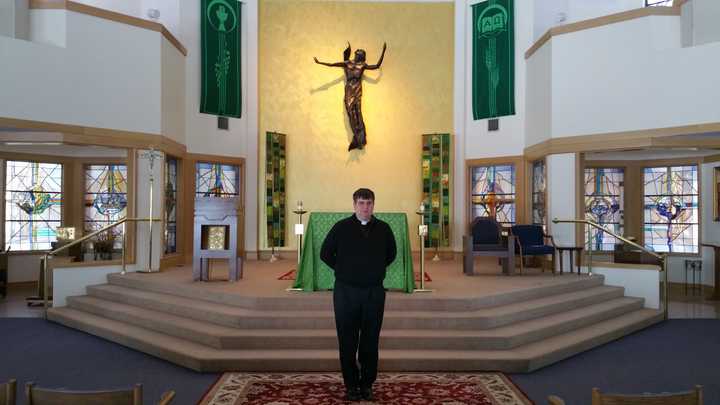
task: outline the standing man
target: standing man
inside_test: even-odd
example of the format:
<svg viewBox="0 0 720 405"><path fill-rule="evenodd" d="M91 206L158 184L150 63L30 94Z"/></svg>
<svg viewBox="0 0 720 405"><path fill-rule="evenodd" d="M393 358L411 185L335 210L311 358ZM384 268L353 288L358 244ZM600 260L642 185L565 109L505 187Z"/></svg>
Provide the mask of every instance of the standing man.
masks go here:
<svg viewBox="0 0 720 405"><path fill-rule="evenodd" d="M333 299L341 365L343 378L347 393L346 399L352 401L373 400L372 386L377 376L379 337L384 314L385 292L383 285L387 267L393 262L396 256L396 245L394 235L389 225L373 216L374 204L374 192L365 188L359 188L353 195L354 214L336 223L328 234L321 248L321 259L335 272L335 281Z"/></svg>

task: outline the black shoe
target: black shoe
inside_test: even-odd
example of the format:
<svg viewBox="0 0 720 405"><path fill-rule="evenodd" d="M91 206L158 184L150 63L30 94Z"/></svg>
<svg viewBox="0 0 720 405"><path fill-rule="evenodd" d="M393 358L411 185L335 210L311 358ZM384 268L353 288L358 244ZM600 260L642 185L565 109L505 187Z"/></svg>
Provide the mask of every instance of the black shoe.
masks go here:
<svg viewBox="0 0 720 405"><path fill-rule="evenodd" d="M349 388L346 393L345 400L350 401L360 401L363 397L360 388Z"/></svg>
<svg viewBox="0 0 720 405"><path fill-rule="evenodd" d="M373 401L374 397L372 387L364 387L360 389L360 392L363 400L368 401Z"/></svg>

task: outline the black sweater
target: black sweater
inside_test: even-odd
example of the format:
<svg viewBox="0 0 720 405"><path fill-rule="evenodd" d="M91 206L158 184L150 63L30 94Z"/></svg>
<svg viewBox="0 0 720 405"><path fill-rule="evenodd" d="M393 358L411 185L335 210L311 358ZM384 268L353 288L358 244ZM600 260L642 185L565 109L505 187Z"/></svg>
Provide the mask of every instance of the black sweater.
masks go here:
<svg viewBox="0 0 720 405"><path fill-rule="evenodd" d="M346 284L359 287L382 286L387 267L396 259L396 245L394 235L390 227L386 222L377 219L373 216L366 225L362 225L354 214L337 222L330 231L324 241L321 250L320 257L328 266L334 270L336 279Z"/></svg>

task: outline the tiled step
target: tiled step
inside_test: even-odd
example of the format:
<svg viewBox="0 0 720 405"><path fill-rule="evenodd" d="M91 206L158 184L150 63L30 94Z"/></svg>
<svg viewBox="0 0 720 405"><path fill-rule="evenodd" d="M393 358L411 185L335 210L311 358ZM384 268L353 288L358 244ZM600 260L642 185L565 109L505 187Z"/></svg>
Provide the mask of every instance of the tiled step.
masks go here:
<svg viewBox="0 0 720 405"><path fill-rule="evenodd" d="M334 329L334 316L331 307L324 310L255 310L181 297L173 295L106 284L87 288L89 296L104 300L116 302L215 324L246 329ZM468 311L401 311L385 310L384 329L453 329L468 330L493 328L518 322L538 318L624 296L623 289L618 287L598 286L577 291L548 296L542 298L494 307Z"/></svg>
<svg viewBox="0 0 720 405"><path fill-rule="evenodd" d="M49 319L199 371L243 370L248 371L333 371L338 369L337 351L332 349L320 350L219 350L193 342L70 308L50 308L48 315ZM387 371L501 370L507 372L527 372L607 342L662 320L662 312L653 310L640 309L562 334L508 350L406 350L383 349L380 354L380 370Z"/></svg>
<svg viewBox="0 0 720 405"><path fill-rule="evenodd" d="M89 296L68 298L68 306L74 309L186 339L220 349L335 349L337 345L335 328L317 329L239 329L172 315L165 313ZM520 322L509 326L486 330L406 329L384 329L381 338L381 347L387 349L411 348L416 349L444 349L461 350L500 349L511 348L572 330L605 319L642 308L643 299L622 297L533 320Z"/></svg>

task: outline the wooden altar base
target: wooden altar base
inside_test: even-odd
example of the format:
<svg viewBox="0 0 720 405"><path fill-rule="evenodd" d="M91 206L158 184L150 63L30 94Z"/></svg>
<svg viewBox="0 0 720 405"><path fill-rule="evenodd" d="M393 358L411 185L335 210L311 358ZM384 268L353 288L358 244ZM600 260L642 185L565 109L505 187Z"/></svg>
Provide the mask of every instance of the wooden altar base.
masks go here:
<svg viewBox="0 0 720 405"><path fill-rule="evenodd" d="M292 260L273 262L245 261L244 278L235 283L220 280L226 272L212 272L210 282L192 282L191 267L180 267L154 274L110 274L107 284L88 287L86 296L69 297L67 307L50 309L48 319L70 326L198 371L338 371L339 367L331 292L289 292L292 281L276 279L296 266ZM425 262L433 281L425 286L436 290L432 293L412 294L389 292L380 345L380 371L442 371L498 370L508 372L528 372L621 337L662 320L661 311L643 309L643 299L626 297L622 288L603 286L603 276L552 275L532 268L522 276L502 276L494 261L479 258L476 267L483 275L471 277L462 275L461 261Z"/></svg>

